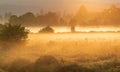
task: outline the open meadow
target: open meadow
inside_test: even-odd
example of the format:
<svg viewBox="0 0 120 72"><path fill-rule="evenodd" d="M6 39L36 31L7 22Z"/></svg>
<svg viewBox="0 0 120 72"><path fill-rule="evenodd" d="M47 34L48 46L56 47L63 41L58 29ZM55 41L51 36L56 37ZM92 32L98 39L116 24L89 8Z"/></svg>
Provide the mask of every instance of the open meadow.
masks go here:
<svg viewBox="0 0 120 72"><path fill-rule="evenodd" d="M29 34L28 36L28 40L23 44L18 44L13 46L9 46L9 48L5 50L3 48L3 52L1 54L0 60L1 64L9 66L13 62L17 60L22 60L24 64L24 60L27 62L35 63L39 58L43 58L42 63L43 61L43 65L41 66L45 65L47 66L46 62L50 60L50 62L53 62L52 64L54 65L54 61L55 60L51 61L52 57L54 58L63 66L76 64L84 67L89 68L94 70L94 72L106 72L104 71L110 72L117 72L116 70L120 69L120 33L54 33L56 34L51 33L45 34L47 33L44 33L40 34ZM107 70L111 69L110 70L110 71ZM82 72L87 72L85 71L84 71ZM115 67L115 71L114 70ZM18 64L19 66L19 63ZM49 67L48 68L49 70Z"/></svg>

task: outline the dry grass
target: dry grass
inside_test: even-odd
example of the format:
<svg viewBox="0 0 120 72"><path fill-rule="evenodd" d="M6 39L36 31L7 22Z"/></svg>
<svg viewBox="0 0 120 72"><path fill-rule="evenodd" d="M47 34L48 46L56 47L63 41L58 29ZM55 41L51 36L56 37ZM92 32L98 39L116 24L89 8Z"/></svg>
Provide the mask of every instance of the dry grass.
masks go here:
<svg viewBox="0 0 120 72"><path fill-rule="evenodd" d="M22 45L23 44L18 44L14 46L11 46L11 48L1 53L0 59L0 63L3 64L10 64L10 62L12 62L17 59L24 59L28 60L32 62L35 62L40 56L49 55L56 57L60 62L64 62L67 64L72 63L76 63L78 64L89 68L90 67L97 69L97 68L101 69L105 70L104 69L108 68L112 70L112 68L116 68L119 67L120 57L120 44L119 46L120 41L119 36L120 38L120 34L114 33L94 33L84 33L82 34L31 34L30 33L29 38L26 43ZM115 66L117 67L112 67L115 65L113 64L119 64ZM113 63L116 62L118 63ZM100 71L103 72L105 71ZM100 72L99 70L98 72ZM110 72L109 70L108 72Z"/></svg>

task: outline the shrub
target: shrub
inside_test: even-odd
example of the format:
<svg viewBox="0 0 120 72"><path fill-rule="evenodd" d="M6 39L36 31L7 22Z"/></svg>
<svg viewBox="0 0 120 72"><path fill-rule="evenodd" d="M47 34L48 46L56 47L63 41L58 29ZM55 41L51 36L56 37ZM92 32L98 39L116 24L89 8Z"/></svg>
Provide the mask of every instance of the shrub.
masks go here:
<svg viewBox="0 0 120 72"><path fill-rule="evenodd" d="M59 62L58 63L57 59L51 56L44 56L40 57L35 63L35 67L34 65L35 69L34 67L35 71L33 72L56 72L57 69L61 66Z"/></svg>
<svg viewBox="0 0 120 72"><path fill-rule="evenodd" d="M54 33L54 30L49 26L48 26L44 28L39 31L41 33Z"/></svg>
<svg viewBox="0 0 120 72"><path fill-rule="evenodd" d="M18 41L25 40L27 38L28 32L25 28L25 27L20 26L22 25L16 25L6 24L5 26L4 24L0 31L0 40L3 41Z"/></svg>

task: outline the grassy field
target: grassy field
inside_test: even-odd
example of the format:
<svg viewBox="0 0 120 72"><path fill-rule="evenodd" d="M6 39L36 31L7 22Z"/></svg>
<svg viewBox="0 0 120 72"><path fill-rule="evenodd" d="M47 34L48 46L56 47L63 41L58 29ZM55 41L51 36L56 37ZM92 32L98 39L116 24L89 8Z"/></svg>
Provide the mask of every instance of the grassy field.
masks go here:
<svg viewBox="0 0 120 72"><path fill-rule="evenodd" d="M18 44L10 46L5 50L1 48L1 54L0 59L1 69L5 70L9 72L52 72L120 72L120 43L120 33L59 33L55 34L29 34L28 40L24 43L22 44ZM26 67L27 65L27 69ZM29 67L30 65L30 69Z"/></svg>

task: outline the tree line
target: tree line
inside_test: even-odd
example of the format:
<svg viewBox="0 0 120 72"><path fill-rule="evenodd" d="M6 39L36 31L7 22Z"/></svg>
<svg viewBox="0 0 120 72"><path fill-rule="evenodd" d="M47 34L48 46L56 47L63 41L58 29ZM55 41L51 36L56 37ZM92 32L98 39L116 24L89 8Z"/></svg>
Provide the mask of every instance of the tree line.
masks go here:
<svg viewBox="0 0 120 72"><path fill-rule="evenodd" d="M9 20L9 23L14 24L21 24L27 26L31 26L44 25L61 25L61 24L65 25L66 22L65 21L61 16L60 18L60 15L54 12L48 12L48 13L36 16L31 12L28 12L24 14L18 17L19 16L13 15L11 16Z"/></svg>
<svg viewBox="0 0 120 72"><path fill-rule="evenodd" d="M39 26L43 25L44 26L48 26L53 25L58 26L65 25L63 26L69 25L73 25L88 26L119 26L120 24L120 8L114 5L111 6L107 9L102 10L104 11L98 12L89 12L86 7L87 6L82 5L82 7L81 5L77 13L73 16L71 15L70 17L69 15L67 19L66 16L62 16L59 14L55 12L50 12L43 14L37 15L37 16L31 12L26 13L20 16L12 15L9 20L9 23L14 24L21 24L27 26Z"/></svg>
<svg viewBox="0 0 120 72"><path fill-rule="evenodd" d="M83 4L83 7L82 5L74 18L75 19L77 20L78 24L78 25L83 26L120 26L120 19L119 21L120 17L120 8L114 5L112 5L107 9L102 10L104 11L98 12L89 12Z"/></svg>

